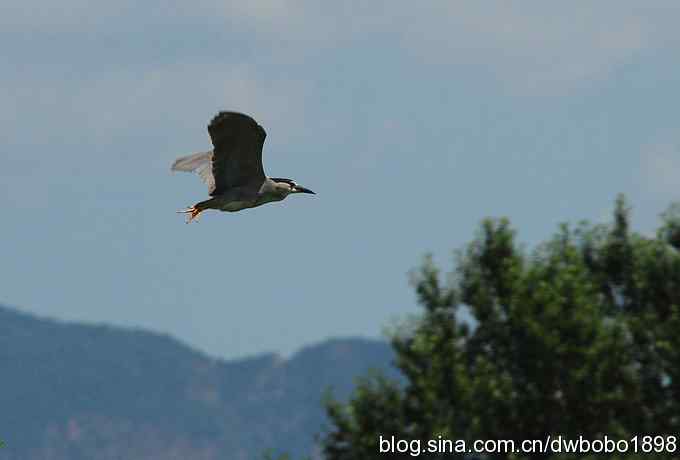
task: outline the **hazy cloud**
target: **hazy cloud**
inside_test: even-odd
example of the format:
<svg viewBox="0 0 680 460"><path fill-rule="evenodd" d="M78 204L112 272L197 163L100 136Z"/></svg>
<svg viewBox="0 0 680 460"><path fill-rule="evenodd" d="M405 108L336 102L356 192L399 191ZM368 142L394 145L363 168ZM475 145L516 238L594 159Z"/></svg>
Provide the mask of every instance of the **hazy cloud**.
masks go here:
<svg viewBox="0 0 680 460"><path fill-rule="evenodd" d="M227 2L223 14L243 14L279 40L297 39L301 46L313 47L331 43L362 43L370 48L372 40L387 39L411 54L423 64L470 65L485 69L511 89L526 92L548 93L607 76L611 72L628 63L642 53L669 47L680 42L680 33L676 20L680 12L680 5L673 2L656 2L651 7L630 1L614 2L549 4L542 2L507 3L503 1L479 2L421 2L416 6L411 2L338 2L320 7L314 2L272 1L241 4L237 8Z"/></svg>
<svg viewBox="0 0 680 460"><path fill-rule="evenodd" d="M632 1L576 2L553 4L534 1L511 4L503 1L477 2L421 2L417 6L410 2L340 2L320 4L312 1L268 0L248 2L205 0L194 2L155 2L140 4L128 1L111 3L68 0L54 5L36 0L24 2L11 0L5 4L1 21L6 30L22 31L33 29L44 32L66 30L70 33L79 30L97 30L100 35L118 31L120 41L137 39L136 31L145 30L164 35L182 34L189 40L207 31L220 31L242 35L243 39L289 56L320 49L355 44L368 47L376 40L385 40L420 59L423 64L474 65L486 70L515 89L546 92L546 87L569 85L604 76L644 52L672 45L680 40L680 29L676 26L680 8L677 2L664 1L647 4Z"/></svg>

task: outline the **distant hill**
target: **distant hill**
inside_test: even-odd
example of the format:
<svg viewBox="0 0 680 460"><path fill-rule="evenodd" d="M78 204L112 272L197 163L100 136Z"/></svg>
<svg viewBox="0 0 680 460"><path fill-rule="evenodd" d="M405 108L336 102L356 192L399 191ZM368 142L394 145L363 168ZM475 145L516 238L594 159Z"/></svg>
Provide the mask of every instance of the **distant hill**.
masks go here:
<svg viewBox="0 0 680 460"><path fill-rule="evenodd" d="M269 448L299 454L311 452L314 435L322 430L325 420L320 402L325 389L332 387L336 396L346 397L352 389L355 377L374 367L395 375L391 369L392 351L385 342L360 339L336 339L305 348L286 361L274 353L233 361L216 359L199 352L166 335L117 327L84 325L39 318L0 306L0 438L7 446L0 448L0 460L137 460L241 460L260 459L263 451Z"/></svg>

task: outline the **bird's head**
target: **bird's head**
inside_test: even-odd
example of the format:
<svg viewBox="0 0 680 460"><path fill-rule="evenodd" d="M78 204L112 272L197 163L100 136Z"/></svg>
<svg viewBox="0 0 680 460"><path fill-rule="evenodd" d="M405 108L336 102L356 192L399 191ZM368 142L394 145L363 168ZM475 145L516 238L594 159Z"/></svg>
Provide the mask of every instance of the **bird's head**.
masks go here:
<svg viewBox="0 0 680 460"><path fill-rule="evenodd" d="M315 194L312 190L306 188L299 185L294 181L290 179L280 178L270 178L280 186L286 187L287 189L286 191L290 194L298 193Z"/></svg>

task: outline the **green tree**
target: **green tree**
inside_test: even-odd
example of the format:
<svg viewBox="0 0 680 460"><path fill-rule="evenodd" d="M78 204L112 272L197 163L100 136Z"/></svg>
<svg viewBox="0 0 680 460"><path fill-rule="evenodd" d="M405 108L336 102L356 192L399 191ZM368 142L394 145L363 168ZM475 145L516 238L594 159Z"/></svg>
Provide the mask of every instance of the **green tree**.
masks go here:
<svg viewBox="0 0 680 460"><path fill-rule="evenodd" d="M636 435L679 435L680 395L680 206L673 206L664 215L656 237L646 237L630 231L628 209L622 196L617 200L611 225L562 225L551 239L529 253L517 244L514 230L506 219L484 221L475 240L457 254L454 271L445 278L429 257L412 279L424 314L401 325L390 335L398 368L406 379L397 383L376 375L364 377L347 405L331 400L326 404L332 427L321 439L327 460L361 460L387 457L377 451L380 437L419 441L422 448L430 439L508 439L516 441L553 437L600 439L605 435L615 439L626 439ZM572 458L565 454L491 454L489 458ZM451 454L427 453L424 458L451 458ZM388 458L413 458L408 452ZM673 455L656 454L655 458L669 458Z"/></svg>

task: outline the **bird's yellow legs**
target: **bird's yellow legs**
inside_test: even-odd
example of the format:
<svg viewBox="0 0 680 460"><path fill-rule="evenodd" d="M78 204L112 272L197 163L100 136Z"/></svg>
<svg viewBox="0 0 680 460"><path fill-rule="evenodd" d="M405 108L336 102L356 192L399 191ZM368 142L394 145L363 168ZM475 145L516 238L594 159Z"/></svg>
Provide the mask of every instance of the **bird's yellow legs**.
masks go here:
<svg viewBox="0 0 680 460"><path fill-rule="evenodd" d="M187 224L198 218L199 214L203 211L203 209L199 209L195 206L193 206L189 208L184 210L177 211L177 213L183 213L188 214L187 220L186 222Z"/></svg>

